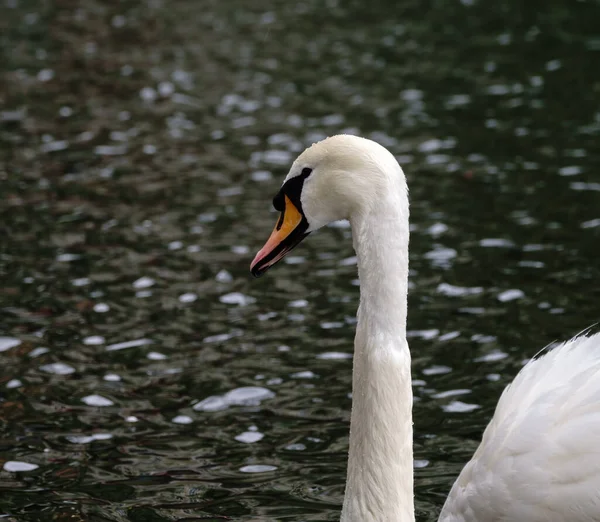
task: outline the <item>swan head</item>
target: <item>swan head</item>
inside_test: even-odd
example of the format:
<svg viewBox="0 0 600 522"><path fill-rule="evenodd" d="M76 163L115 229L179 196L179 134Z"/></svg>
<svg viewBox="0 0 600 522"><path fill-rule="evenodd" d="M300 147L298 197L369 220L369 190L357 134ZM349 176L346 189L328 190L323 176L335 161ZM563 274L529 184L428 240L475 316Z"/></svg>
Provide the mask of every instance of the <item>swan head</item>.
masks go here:
<svg viewBox="0 0 600 522"><path fill-rule="evenodd" d="M314 144L303 152L294 162L279 191L273 199L273 205L280 215L273 232L264 246L256 255L250 266L252 275L260 277L312 232L334 221L353 218L370 212L396 183L406 186L402 170L393 156L387 149L371 140L349 135L336 135Z"/></svg>

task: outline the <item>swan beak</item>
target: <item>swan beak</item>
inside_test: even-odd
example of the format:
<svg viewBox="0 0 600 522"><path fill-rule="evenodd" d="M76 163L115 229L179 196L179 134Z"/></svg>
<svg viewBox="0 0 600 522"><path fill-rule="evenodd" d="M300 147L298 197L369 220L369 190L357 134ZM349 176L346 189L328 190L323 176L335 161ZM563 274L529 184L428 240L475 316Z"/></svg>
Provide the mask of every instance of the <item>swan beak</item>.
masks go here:
<svg viewBox="0 0 600 522"><path fill-rule="evenodd" d="M308 222L302 213L291 201L286 194L285 199L285 207L271 235L264 246L256 255L250 266L251 274L255 277L260 277L272 266L282 259L285 255L301 242L307 235Z"/></svg>

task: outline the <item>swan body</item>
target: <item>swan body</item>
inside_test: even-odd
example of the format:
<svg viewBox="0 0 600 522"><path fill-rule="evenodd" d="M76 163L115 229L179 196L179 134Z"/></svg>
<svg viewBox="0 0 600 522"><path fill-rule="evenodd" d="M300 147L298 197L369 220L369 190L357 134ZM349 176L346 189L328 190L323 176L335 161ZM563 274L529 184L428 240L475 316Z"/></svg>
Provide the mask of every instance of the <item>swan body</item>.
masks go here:
<svg viewBox="0 0 600 522"><path fill-rule="evenodd" d="M409 206L405 175L392 154L377 143L360 137L340 135L328 138L308 148L295 160L273 204L282 213L271 235L250 266L253 275L260 276L312 232L329 223L344 218L351 222L360 282L360 296L353 362L353 401L350 428L348 472L341 522L414 522L411 361L406 335L408 276ZM455 483L438 519L447 522L600 522L600 335L573 339L527 364L504 392L478 449Z"/></svg>
<svg viewBox="0 0 600 522"><path fill-rule="evenodd" d="M557 347L526 365L502 394L493 417L486 429L479 447L454 484L439 519L446 522L516 521L533 522L600 522L600 333L589 337L580 336Z"/></svg>

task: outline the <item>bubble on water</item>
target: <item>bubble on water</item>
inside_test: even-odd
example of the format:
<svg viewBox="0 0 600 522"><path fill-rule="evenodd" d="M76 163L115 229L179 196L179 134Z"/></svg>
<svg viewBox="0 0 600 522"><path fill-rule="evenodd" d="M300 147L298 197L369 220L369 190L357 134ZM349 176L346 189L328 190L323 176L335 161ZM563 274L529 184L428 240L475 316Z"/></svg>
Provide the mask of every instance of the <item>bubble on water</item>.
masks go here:
<svg viewBox="0 0 600 522"><path fill-rule="evenodd" d="M524 292L518 289L511 289L504 291L497 295L497 299L502 302L507 302L523 298L525 296Z"/></svg>
<svg viewBox="0 0 600 522"><path fill-rule="evenodd" d="M40 370L57 375L68 375L73 373L76 371L73 367L69 365L64 363L57 362L49 364L40 366Z"/></svg>
<svg viewBox="0 0 600 522"><path fill-rule="evenodd" d="M183 248L183 242L181 241L175 240L177 241L172 241L167 244L169 250L178 250L182 248Z"/></svg>
<svg viewBox="0 0 600 522"><path fill-rule="evenodd" d="M113 344L106 346L106 351L115 351L147 345L153 343L151 339L144 338Z"/></svg>
<svg viewBox="0 0 600 522"><path fill-rule="evenodd" d="M56 259L59 262L70 262L75 261L80 259L82 257L78 254L69 253L65 253L57 256Z"/></svg>
<svg viewBox="0 0 600 522"><path fill-rule="evenodd" d="M86 345L100 345L105 343L105 341L104 337L95 335L97 336L91 336L85 337L82 342Z"/></svg>
<svg viewBox="0 0 600 522"><path fill-rule="evenodd" d="M317 359L328 360L341 360L352 359L353 357L352 353L340 352L324 352L316 355Z"/></svg>
<svg viewBox="0 0 600 522"><path fill-rule="evenodd" d="M149 277L144 276L140 278L133 282L133 287L137 289L141 289L148 288L154 285L155 284L155 280Z"/></svg>
<svg viewBox="0 0 600 522"><path fill-rule="evenodd" d="M90 406L105 407L114 405L114 402L109 399L97 394L92 394L82 398L81 401Z"/></svg>
<svg viewBox="0 0 600 522"><path fill-rule="evenodd" d="M233 196L240 195L244 193L244 191L243 187L239 186L231 186L233 187L228 187L221 189L218 190L217 194L221 197L228 197Z"/></svg>
<svg viewBox="0 0 600 522"><path fill-rule="evenodd" d="M159 352L157 352L151 351L153 352L149 352L146 357L150 360L163 360L167 359L167 356L166 355Z"/></svg>
<svg viewBox="0 0 600 522"><path fill-rule="evenodd" d="M453 390L449 390L432 394L431 397L435 399L442 399L450 397L464 395L472 393L471 390L467 389L455 389Z"/></svg>
<svg viewBox="0 0 600 522"><path fill-rule="evenodd" d="M284 263L290 265L296 265L300 264L304 262L306 258L304 256L294 255L288 255L288 256L284 258Z"/></svg>
<svg viewBox="0 0 600 522"><path fill-rule="evenodd" d="M452 370L452 368L448 366L442 365L433 365L429 367L422 370L422 374L430 376L431 375L438 375L450 373Z"/></svg>
<svg viewBox="0 0 600 522"><path fill-rule="evenodd" d="M173 81L177 83L183 87L187 90L191 89L193 87L192 76L189 72L179 69L172 72L171 77Z"/></svg>
<svg viewBox="0 0 600 522"><path fill-rule="evenodd" d="M412 338L417 337L415 338L420 338L426 340L431 340L436 338L439 334L439 329L425 329L423 330L410 330L406 332L407 337Z"/></svg>
<svg viewBox="0 0 600 522"><path fill-rule="evenodd" d="M508 355L507 353L497 350L494 351L474 359L475 362L495 362L506 358Z"/></svg>
<svg viewBox="0 0 600 522"><path fill-rule="evenodd" d="M460 336L460 332L456 331L451 331L438 337L438 341L448 341L456 338Z"/></svg>
<svg viewBox="0 0 600 522"><path fill-rule="evenodd" d="M286 450L293 451L303 451L307 449L306 445L301 443L292 443L285 447Z"/></svg>
<svg viewBox="0 0 600 522"><path fill-rule="evenodd" d="M172 422L176 424L180 424L185 425L193 423L193 419L190 417L186 415L178 415L172 419Z"/></svg>
<svg viewBox="0 0 600 522"><path fill-rule="evenodd" d="M355 266L357 263L357 256L353 256L346 258L339 261L338 264L340 266Z"/></svg>
<svg viewBox="0 0 600 522"><path fill-rule="evenodd" d="M232 275L226 270L222 268L217 274L215 278L217 282L224 283L228 283L232 281L233 279Z"/></svg>
<svg viewBox="0 0 600 522"><path fill-rule="evenodd" d="M111 156L124 155L127 151L127 145L101 145L94 148L94 153L101 156Z"/></svg>
<svg viewBox="0 0 600 522"><path fill-rule="evenodd" d="M252 164L256 164L260 162L275 165L282 166L286 166L290 164L292 160L292 154L286 150L282 150L272 149L261 153L259 152L252 154L250 160Z"/></svg>
<svg viewBox="0 0 600 522"><path fill-rule="evenodd" d="M223 410L227 408L228 404L224 398L219 396L210 396L194 405L193 408L195 411L199 411L210 412Z"/></svg>
<svg viewBox="0 0 600 522"><path fill-rule="evenodd" d="M596 183L592 182L588 183L582 182L572 182L574 183L570 183L569 187L573 190L580 191L600 191L600 183Z"/></svg>
<svg viewBox="0 0 600 522"><path fill-rule="evenodd" d="M477 295L483 293L483 287L462 287L445 283L440 283L436 289L438 293L451 297L462 297L472 295Z"/></svg>
<svg viewBox="0 0 600 522"><path fill-rule="evenodd" d="M238 336L242 335L243 331L238 329L234 329L229 332L218 334L206 337L202 341L206 343L222 342L226 341Z"/></svg>
<svg viewBox="0 0 600 522"><path fill-rule="evenodd" d="M232 127L236 129L247 127L254 125L256 122L256 118L252 116L243 116L245 117L234 118L231 122Z"/></svg>
<svg viewBox="0 0 600 522"><path fill-rule="evenodd" d="M308 306L308 301L304 299L297 299L299 300L294 300L288 303L288 307L289 306L293 308L302 308Z"/></svg>
<svg viewBox="0 0 600 522"><path fill-rule="evenodd" d="M233 292L220 296L219 301L225 304L235 304L241 306L246 306L257 301L254 297L248 296L239 292Z"/></svg>
<svg viewBox="0 0 600 522"><path fill-rule="evenodd" d="M460 401L453 401L448 404L441 407L445 412L452 413L464 413L473 411L480 408L480 406L475 404L471 404Z"/></svg>
<svg viewBox="0 0 600 522"><path fill-rule="evenodd" d="M445 104L447 109L452 109L458 107L462 107L468 105L471 101L471 96L467 94L456 94L448 97Z"/></svg>
<svg viewBox="0 0 600 522"><path fill-rule="evenodd" d="M492 343L496 341L497 337L493 335L479 334L474 334L471 336L471 340L478 343L483 344Z"/></svg>
<svg viewBox="0 0 600 522"><path fill-rule="evenodd" d="M41 82L45 82L49 81L53 79L55 75L54 71L51 69L43 69L39 71L37 75L37 79Z"/></svg>
<svg viewBox="0 0 600 522"><path fill-rule="evenodd" d="M266 170L258 170L251 173L251 178L253 181L260 182L271 180L273 176L271 172Z"/></svg>
<svg viewBox="0 0 600 522"><path fill-rule="evenodd" d="M146 102L150 102L154 101L157 97L157 93L155 89L147 86L142 88L139 93L140 97Z"/></svg>
<svg viewBox="0 0 600 522"><path fill-rule="evenodd" d="M436 151L442 148L443 144L441 140L437 139L432 139L426 141L422 143L418 146L418 150L425 153L430 152Z"/></svg>
<svg viewBox="0 0 600 522"><path fill-rule="evenodd" d="M435 237L439 236L446 232L448 230L448 226L442 223L436 223L432 225L427 229L427 233Z"/></svg>
<svg viewBox="0 0 600 522"><path fill-rule="evenodd" d="M512 39L512 35L509 33L503 33L499 35L498 34L497 40L500 45L507 45L511 43Z"/></svg>
<svg viewBox="0 0 600 522"><path fill-rule="evenodd" d="M582 168L579 166L571 165L573 166L569 166L561 167L558 172L560 176L573 176L578 175L582 173Z"/></svg>
<svg viewBox="0 0 600 522"><path fill-rule="evenodd" d="M324 329L334 329L341 328L345 326L345 323L338 321L323 321L321 322L320 323L320 327Z"/></svg>
<svg viewBox="0 0 600 522"><path fill-rule="evenodd" d="M19 461L6 461L3 465L3 469L8 472L25 472L32 471L40 467L35 464Z"/></svg>
<svg viewBox="0 0 600 522"><path fill-rule="evenodd" d="M191 303L197 300L198 296L194 293L189 292L187 293L181 294L178 299L180 302L185 303Z"/></svg>
<svg viewBox="0 0 600 522"><path fill-rule="evenodd" d="M296 372L290 375L292 378L303 379L311 379L319 377L316 374L309 370L305 370L305 371Z"/></svg>
<svg viewBox="0 0 600 522"><path fill-rule="evenodd" d="M594 228L600 227L600 218L596 218L598 219L594 219L581 223L581 228L585 229Z"/></svg>
<svg viewBox="0 0 600 522"><path fill-rule="evenodd" d="M240 468L239 467L239 471L246 473L261 473L273 471L278 470L277 466L271 465L248 465Z"/></svg>
<svg viewBox="0 0 600 522"><path fill-rule="evenodd" d="M321 121L324 126L338 126L343 124L344 120L344 116L340 114L332 114L322 118Z"/></svg>
<svg viewBox="0 0 600 522"><path fill-rule="evenodd" d="M111 25L116 28L120 28L125 26L126 22L126 20L125 16L121 15L114 15L111 21Z"/></svg>
<svg viewBox="0 0 600 522"><path fill-rule="evenodd" d="M158 90L159 94L163 97L168 97L172 95L175 91L175 87L172 82L165 81L161 81L158 86Z"/></svg>
<svg viewBox="0 0 600 522"><path fill-rule="evenodd" d="M264 400L272 398L276 395L271 390L261 387L251 386L253 387L243 387L232 390L221 396L211 396L195 404L192 408L196 411L216 411L225 409L231 406L241 405L252 406L257 406Z"/></svg>
<svg viewBox="0 0 600 522"><path fill-rule="evenodd" d="M430 251L425 253L424 258L429 260L433 266L444 268L449 268L451 265L451 261L457 256L457 252L455 249L444 247L438 246Z"/></svg>
<svg viewBox="0 0 600 522"><path fill-rule="evenodd" d="M31 358L35 358L50 352L50 349L46 347L38 347L34 349L27 355Z"/></svg>
<svg viewBox="0 0 600 522"><path fill-rule="evenodd" d="M254 443L259 441L264 438L264 434L256 431L246 431L234 437L237 441L245 443Z"/></svg>
<svg viewBox="0 0 600 522"><path fill-rule="evenodd" d="M64 118L68 118L68 117L73 115L73 109L70 109L72 108L65 105L58 110L58 114Z"/></svg>
<svg viewBox="0 0 600 522"><path fill-rule="evenodd" d="M70 435L65 437L68 441L74 444L88 444L100 440L109 440L113 438L113 435L109 433L96 433L98 434L86 435Z"/></svg>
<svg viewBox="0 0 600 522"><path fill-rule="evenodd" d="M506 239L500 238L486 238L479 241L480 246L488 248L511 248L515 246L514 242Z"/></svg>
<svg viewBox="0 0 600 522"><path fill-rule="evenodd" d="M23 108L18 110L10 110L0 111L0 121L9 122L16 122L21 121L26 117L26 112Z"/></svg>
<svg viewBox="0 0 600 522"><path fill-rule="evenodd" d="M21 341L18 339L10 337L0 337L0 352L3 352L8 350L21 344Z"/></svg>

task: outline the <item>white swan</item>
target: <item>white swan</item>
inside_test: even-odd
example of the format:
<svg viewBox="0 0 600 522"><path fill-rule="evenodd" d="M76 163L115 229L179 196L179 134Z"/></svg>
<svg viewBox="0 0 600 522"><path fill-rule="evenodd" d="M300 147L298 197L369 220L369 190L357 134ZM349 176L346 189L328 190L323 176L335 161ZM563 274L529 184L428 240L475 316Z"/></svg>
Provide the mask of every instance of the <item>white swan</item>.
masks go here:
<svg viewBox="0 0 600 522"><path fill-rule="evenodd" d="M351 136L335 136L311 146L297 158L273 204L282 213L272 235L251 264L252 274L259 277L311 232L335 220L346 218L351 222L361 288L353 372L353 403L350 428L348 476L341 518L342 522L414 522L413 483L411 363L406 334L409 224L409 207L405 175L391 153L373 141ZM479 447L456 481L438 519L447 522L600 522L600 334L588 337L582 336L564 344L525 366L503 394Z"/></svg>

